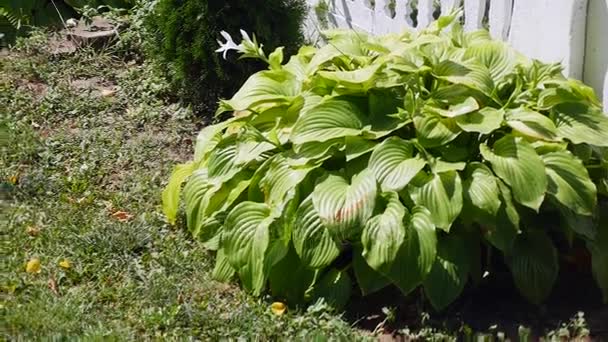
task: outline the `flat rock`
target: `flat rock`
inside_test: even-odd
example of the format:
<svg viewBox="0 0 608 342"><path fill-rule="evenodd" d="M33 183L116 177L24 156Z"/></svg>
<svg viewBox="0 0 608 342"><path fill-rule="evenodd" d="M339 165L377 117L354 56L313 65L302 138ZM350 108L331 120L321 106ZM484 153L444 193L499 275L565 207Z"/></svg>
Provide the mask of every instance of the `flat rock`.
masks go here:
<svg viewBox="0 0 608 342"><path fill-rule="evenodd" d="M105 47L113 43L118 36L118 31L107 19L100 17L93 17L92 22L87 25L84 20L80 20L75 27L66 29L65 33L68 39L80 46L86 45L87 46L91 46L99 48Z"/></svg>

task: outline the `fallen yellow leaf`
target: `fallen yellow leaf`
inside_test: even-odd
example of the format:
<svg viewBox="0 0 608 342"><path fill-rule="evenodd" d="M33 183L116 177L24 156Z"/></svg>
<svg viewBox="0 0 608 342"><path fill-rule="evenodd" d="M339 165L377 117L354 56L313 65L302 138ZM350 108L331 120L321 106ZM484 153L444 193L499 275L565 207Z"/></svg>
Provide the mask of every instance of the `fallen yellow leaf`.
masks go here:
<svg viewBox="0 0 608 342"><path fill-rule="evenodd" d="M41 264L40 259L36 258L33 258L29 260L26 265L26 272L29 273L40 273L41 269Z"/></svg>
<svg viewBox="0 0 608 342"><path fill-rule="evenodd" d="M9 178L9 182L14 185L17 184L18 180L19 180L19 176L18 175L14 175L10 177Z"/></svg>
<svg viewBox="0 0 608 342"><path fill-rule="evenodd" d="M124 211L117 211L112 214L112 217L114 217L114 218L121 222L126 222L133 218L133 215L130 214Z"/></svg>
<svg viewBox="0 0 608 342"><path fill-rule="evenodd" d="M59 265L60 267L67 270L68 269L71 267L71 262L70 264L69 260L65 259L61 261L60 260Z"/></svg>
<svg viewBox="0 0 608 342"><path fill-rule="evenodd" d="M38 235L40 233L40 229L35 226L28 226L26 229L26 233L30 236L34 237Z"/></svg>
<svg viewBox="0 0 608 342"><path fill-rule="evenodd" d="M275 315L279 316L283 315L287 308L286 304L285 304L281 302L275 302L271 304L271 310Z"/></svg>

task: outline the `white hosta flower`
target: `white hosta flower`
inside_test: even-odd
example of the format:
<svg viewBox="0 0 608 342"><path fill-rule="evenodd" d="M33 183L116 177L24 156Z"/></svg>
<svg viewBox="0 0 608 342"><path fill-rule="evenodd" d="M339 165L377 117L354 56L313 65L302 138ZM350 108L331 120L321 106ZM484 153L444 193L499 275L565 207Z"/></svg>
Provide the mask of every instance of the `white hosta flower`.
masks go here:
<svg viewBox="0 0 608 342"><path fill-rule="evenodd" d="M233 40L229 33L225 31L221 31L220 33L226 40L225 44L224 42L223 44L220 40L217 41L220 46L221 47L214 51L220 53L223 53L223 58L226 59L226 55L229 50L235 50L240 51L241 49L241 45L237 45Z"/></svg>

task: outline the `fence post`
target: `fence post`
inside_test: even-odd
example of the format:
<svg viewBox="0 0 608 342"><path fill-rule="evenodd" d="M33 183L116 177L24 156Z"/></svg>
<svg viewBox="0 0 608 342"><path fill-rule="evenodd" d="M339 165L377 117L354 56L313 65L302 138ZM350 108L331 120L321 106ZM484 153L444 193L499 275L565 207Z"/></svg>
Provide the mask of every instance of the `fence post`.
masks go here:
<svg viewBox="0 0 608 342"><path fill-rule="evenodd" d="M594 88L598 96L604 103L604 111L608 113L608 17L608 0L589 0L587 24L584 72L583 78L584 82Z"/></svg>

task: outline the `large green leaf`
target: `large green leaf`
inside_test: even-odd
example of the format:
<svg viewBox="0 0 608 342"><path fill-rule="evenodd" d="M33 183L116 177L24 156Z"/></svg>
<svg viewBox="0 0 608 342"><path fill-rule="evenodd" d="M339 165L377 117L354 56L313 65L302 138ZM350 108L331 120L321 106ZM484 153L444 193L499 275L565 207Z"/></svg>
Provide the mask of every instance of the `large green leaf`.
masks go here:
<svg viewBox="0 0 608 342"><path fill-rule="evenodd" d="M278 105L289 104L295 97L299 95L301 85L294 75L284 70L274 70L272 71L261 71L251 76L231 99L222 101L218 113L230 110L235 111L250 110L258 112L262 111L262 109Z"/></svg>
<svg viewBox="0 0 608 342"><path fill-rule="evenodd" d="M431 219L431 214L428 209L420 206L415 206L407 220L404 224L405 228L405 239L400 248L394 262L387 267L383 267L381 271L398 286L403 293L407 294L420 285L429 273L435 261L437 244L437 239L435 229Z"/></svg>
<svg viewBox="0 0 608 342"><path fill-rule="evenodd" d="M418 140L424 147L434 147L446 144L457 138L461 131L460 127L457 124L455 119L451 118L445 118L435 114L423 114L419 115L415 115L413 119L416 130Z"/></svg>
<svg viewBox="0 0 608 342"><path fill-rule="evenodd" d="M555 140L557 135L557 129L549 117L534 111L523 108L516 109L510 110L506 113L507 124L514 130L523 135L536 139L551 140Z"/></svg>
<svg viewBox="0 0 608 342"><path fill-rule="evenodd" d="M331 269L321 277L314 286L313 297L313 301L322 298L331 306L337 310L341 309L345 306L349 299L352 291L352 282L346 271L342 271L335 269Z"/></svg>
<svg viewBox="0 0 608 342"><path fill-rule="evenodd" d="M598 110L583 104L577 103L564 103L554 107L551 116L557 128L557 136L565 138L576 144L585 143L592 145L608 147L608 141L608 117L604 115Z"/></svg>
<svg viewBox="0 0 608 342"><path fill-rule="evenodd" d="M349 136L356 136L362 133L361 129L367 124L367 120L361 108L355 99L343 97L325 99L309 110L306 114L301 116L294 125L291 137L291 141L295 144L301 144L314 141L322 142L337 138Z"/></svg>
<svg viewBox="0 0 608 342"><path fill-rule="evenodd" d="M226 257L223 249L218 249L216 256L216 262L212 274L213 279L222 282L227 282L232 278L235 273L234 268L230 264Z"/></svg>
<svg viewBox="0 0 608 342"><path fill-rule="evenodd" d="M260 188L265 195L265 202L270 206L279 210L285 205L287 201L294 197L297 186L302 182L309 172L315 168L314 166L294 168L290 165L288 160L281 155L276 155L270 162L269 166L260 182Z"/></svg>
<svg viewBox="0 0 608 342"><path fill-rule="evenodd" d="M288 303L293 305L304 303L306 292L312 284L314 277L315 271L307 267L302 263L294 249L290 247L287 255L276 264L271 270L269 276L269 281L271 292L274 297L287 300Z"/></svg>
<svg viewBox="0 0 608 342"><path fill-rule="evenodd" d="M595 240L587 241L587 246L592 258L592 268L593 274L598 285L602 292L604 303L608 303L608 228L608 206L605 202L603 206L600 210L599 227Z"/></svg>
<svg viewBox="0 0 608 342"><path fill-rule="evenodd" d="M488 68L491 76L495 83L503 82L507 76L515 71L515 66L517 61L516 56L516 52L510 47L503 42L497 41L484 41L467 48L464 57L467 58L473 58Z"/></svg>
<svg viewBox="0 0 608 342"><path fill-rule="evenodd" d="M402 139L398 137L390 137L384 141L374 149L369 161L369 167L380 184L382 191L399 191L405 187L418 172L422 170L426 163L423 159L418 156L414 157L414 145L408 141Z"/></svg>
<svg viewBox="0 0 608 342"><path fill-rule="evenodd" d="M455 234L449 234L438 240L437 248L437 256L430 272L423 283L425 292L432 306L437 310L443 309L458 297L466 285L471 265L470 266L469 247L467 241Z"/></svg>
<svg viewBox="0 0 608 342"><path fill-rule="evenodd" d="M488 134L500 128L504 117L504 111L501 109L497 109L490 107L485 107L472 113L456 117L456 124L463 130L467 132L476 132L484 134Z"/></svg>
<svg viewBox="0 0 608 342"><path fill-rule="evenodd" d="M479 109L479 106L475 98L471 97L467 97L464 101L454 104L450 105L448 109L443 109L437 108L430 106L424 108L429 111L440 115L444 117L452 118L459 117L466 114L473 112Z"/></svg>
<svg viewBox="0 0 608 342"><path fill-rule="evenodd" d="M540 304L550 293L558 274L558 266L557 252L550 239L543 231L536 230L532 230L519 235L514 242L512 250L508 257L508 261L514 280L516 286L525 297L533 303Z"/></svg>
<svg viewBox="0 0 608 342"><path fill-rule="evenodd" d="M313 204L312 198L309 196L300 206L297 211L292 236L294 247L302 262L312 268L322 268L328 265L339 255L341 247L340 243L336 241L328 229L323 224Z"/></svg>
<svg viewBox="0 0 608 342"><path fill-rule="evenodd" d="M413 202L429 209L432 214L432 222L439 228L449 231L452 224L461 212L463 204L462 184L460 177L456 171L448 171L435 174L420 175L413 180L408 187L408 190Z"/></svg>
<svg viewBox="0 0 608 342"><path fill-rule="evenodd" d="M547 192L554 197L563 205L580 215L592 215L597 201L597 193L595 184L592 182L586 169L582 162L568 151L562 151L548 153L541 156L546 168L546 172L549 180L548 185Z"/></svg>
<svg viewBox="0 0 608 342"><path fill-rule="evenodd" d="M365 296L375 292L391 284L391 281L381 273L375 270L368 265L364 257L361 255L362 251L358 248L353 250L353 258L352 265L355 277L363 295Z"/></svg>
<svg viewBox="0 0 608 342"><path fill-rule="evenodd" d="M499 197L500 192L498 187L497 180L491 170L483 164L478 162L472 162L467 167L467 171L468 177L463 181L464 195L464 200L465 206L469 206L478 210L491 217L495 217L501 205L501 201Z"/></svg>
<svg viewBox="0 0 608 342"><path fill-rule="evenodd" d="M178 209L182 183L191 175L194 170L194 162L189 162L184 164L179 164L175 166L168 184L162 193L162 199L163 211L170 224L175 224Z"/></svg>
<svg viewBox="0 0 608 342"><path fill-rule="evenodd" d="M480 151L483 157L492 164L492 168L495 173L511 187L515 200L524 205L537 211L544 199L545 193L547 189L547 178L542 160L536 153L533 147L528 143L521 139L510 135L506 135L494 143L492 150L484 144L480 144Z"/></svg>
<svg viewBox="0 0 608 342"><path fill-rule="evenodd" d="M351 183L341 176L337 175L330 175L316 186L312 194L312 200L315 208L324 225L336 236L342 239L349 238L360 229L371 216L373 212L376 200L377 188L376 180L370 170L367 169L352 177Z"/></svg>
<svg viewBox="0 0 608 342"><path fill-rule="evenodd" d="M434 66L432 72L435 77L449 82L455 84L461 84L476 90L478 90L487 95L490 96L494 89L494 83L491 77L489 69L485 66L475 62L465 63L452 60L444 60Z"/></svg>
<svg viewBox="0 0 608 342"><path fill-rule="evenodd" d="M259 295L263 289L265 285L267 275L266 264L266 254L270 246L270 226L276 218L271 215L271 209L265 204L245 201L239 204L230 212L225 221L223 235L223 245L224 251L232 267L236 269L244 286L250 290L255 294Z"/></svg>
<svg viewBox="0 0 608 342"><path fill-rule="evenodd" d="M487 229L484 233L485 238L495 247L504 252L510 251L516 237L520 232L519 226L520 222L520 218L519 213L513 202L511 192L508 186L498 179L497 183L500 190L501 205L495 219L485 223L485 228Z"/></svg>
<svg viewBox="0 0 608 342"><path fill-rule="evenodd" d="M384 197L387 202L384 211L368 220L363 229L361 239L363 250L362 255L370 266L376 270L380 270L393 263L402 244L405 238L405 228L403 223L407 210L400 201L398 194L394 192L387 193Z"/></svg>

